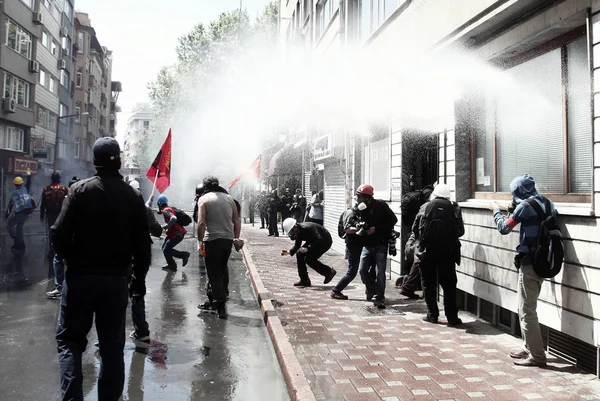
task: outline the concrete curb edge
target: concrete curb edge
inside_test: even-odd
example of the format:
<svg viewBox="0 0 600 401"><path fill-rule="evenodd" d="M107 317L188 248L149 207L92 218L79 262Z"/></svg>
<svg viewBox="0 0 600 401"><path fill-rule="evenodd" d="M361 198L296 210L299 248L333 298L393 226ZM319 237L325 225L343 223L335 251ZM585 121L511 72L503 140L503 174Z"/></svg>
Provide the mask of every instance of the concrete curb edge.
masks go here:
<svg viewBox="0 0 600 401"><path fill-rule="evenodd" d="M246 244L242 250L243 258L249 272L253 288L261 309L262 315L265 322L271 339L273 343L280 366L292 401L317 401L306 378L287 335L272 303L273 298L271 293L265 287L259 275L258 271Z"/></svg>

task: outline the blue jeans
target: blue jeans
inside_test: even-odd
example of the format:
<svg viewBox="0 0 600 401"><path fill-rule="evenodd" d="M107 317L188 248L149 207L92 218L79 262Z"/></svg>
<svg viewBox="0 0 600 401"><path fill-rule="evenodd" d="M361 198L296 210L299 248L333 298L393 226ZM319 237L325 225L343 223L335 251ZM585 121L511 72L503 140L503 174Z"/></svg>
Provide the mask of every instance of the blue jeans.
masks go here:
<svg viewBox="0 0 600 401"><path fill-rule="evenodd" d="M168 265L175 268L177 267L174 257L181 259L183 259L186 254L185 252L174 249L183 239L183 234L174 238L167 238L164 240L162 248L165 259Z"/></svg>
<svg viewBox="0 0 600 401"><path fill-rule="evenodd" d="M22 243L24 240L24 235L23 228L26 221L29 216L30 215L24 212L20 213L14 213L9 216L7 223L7 230L11 238L16 242L18 241Z"/></svg>
<svg viewBox="0 0 600 401"><path fill-rule="evenodd" d="M125 325L128 295L127 280L125 276L97 275L72 275L67 274L63 286L56 339L58 347L62 400L83 401L83 382L82 357L87 345L87 335L95 322L99 343L99 349L101 364L98 382L98 400L117 401L122 395L125 377L123 353L125 342Z"/></svg>
<svg viewBox="0 0 600 401"><path fill-rule="evenodd" d="M341 293L354 279L358 273L362 250L362 246L354 245L350 245L346 244L346 251L348 263L348 270L346 273L332 290L332 292Z"/></svg>
<svg viewBox="0 0 600 401"><path fill-rule="evenodd" d="M360 259L360 264L359 269L362 280L366 287L368 293L374 294L376 300L383 301L385 298L386 276L387 258L388 244L379 244L379 245L368 247L363 247ZM369 268L375 264L375 277L369 273Z"/></svg>
<svg viewBox="0 0 600 401"><path fill-rule="evenodd" d="M62 258L56 254L55 253L53 260L54 281L55 287L57 290L61 291L63 285L64 277L64 264Z"/></svg>

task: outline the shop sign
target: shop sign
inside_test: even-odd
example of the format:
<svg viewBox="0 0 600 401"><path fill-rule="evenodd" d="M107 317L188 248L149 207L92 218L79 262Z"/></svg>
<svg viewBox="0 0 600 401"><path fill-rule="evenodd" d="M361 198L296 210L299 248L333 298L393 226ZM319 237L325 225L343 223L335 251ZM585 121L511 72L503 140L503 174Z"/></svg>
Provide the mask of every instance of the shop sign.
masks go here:
<svg viewBox="0 0 600 401"><path fill-rule="evenodd" d="M29 167L31 174L37 174L38 170L38 160L25 156L15 156L7 158L7 172L11 174L22 174L26 173Z"/></svg>
<svg viewBox="0 0 600 401"><path fill-rule="evenodd" d="M315 141L314 152L314 161L325 159L331 157L333 152L332 134L328 134L319 138Z"/></svg>

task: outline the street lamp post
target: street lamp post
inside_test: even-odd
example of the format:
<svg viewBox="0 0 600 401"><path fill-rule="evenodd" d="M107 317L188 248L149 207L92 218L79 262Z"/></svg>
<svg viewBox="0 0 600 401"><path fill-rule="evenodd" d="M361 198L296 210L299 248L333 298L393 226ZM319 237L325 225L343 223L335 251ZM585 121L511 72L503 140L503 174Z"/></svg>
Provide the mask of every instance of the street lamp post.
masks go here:
<svg viewBox="0 0 600 401"><path fill-rule="evenodd" d="M63 119L80 116L78 117L87 116L90 114L87 112L84 113L80 113L62 116L57 116L56 131L56 135L54 155L53 172L55 173L57 170L59 155L58 156L59 146L59 137L60 121Z"/></svg>

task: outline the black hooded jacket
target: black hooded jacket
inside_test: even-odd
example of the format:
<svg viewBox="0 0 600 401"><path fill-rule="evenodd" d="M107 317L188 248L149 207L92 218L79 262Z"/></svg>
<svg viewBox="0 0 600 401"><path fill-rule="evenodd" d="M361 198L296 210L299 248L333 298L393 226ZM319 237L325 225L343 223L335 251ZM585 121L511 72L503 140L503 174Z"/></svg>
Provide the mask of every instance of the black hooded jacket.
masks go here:
<svg viewBox="0 0 600 401"><path fill-rule="evenodd" d="M75 183L69 190L69 194L64 200L61 212L52 228L52 240L56 250L67 262L68 274L90 274L125 275L132 260L135 277L144 278L151 262L151 242L144 204L133 188L123 181L122 176L116 172L102 172L95 176Z"/></svg>

